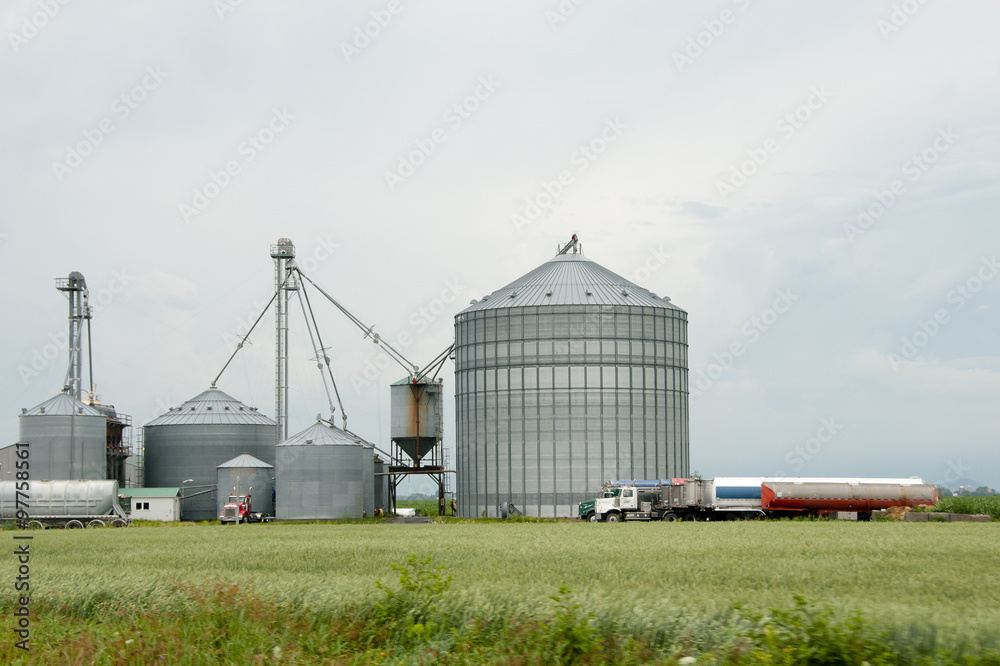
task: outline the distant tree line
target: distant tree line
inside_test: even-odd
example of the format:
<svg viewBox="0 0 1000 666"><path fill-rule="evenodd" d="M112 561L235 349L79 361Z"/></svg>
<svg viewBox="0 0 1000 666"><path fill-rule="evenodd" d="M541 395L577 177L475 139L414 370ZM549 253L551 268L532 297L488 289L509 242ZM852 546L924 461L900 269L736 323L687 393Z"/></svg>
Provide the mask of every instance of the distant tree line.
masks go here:
<svg viewBox="0 0 1000 666"><path fill-rule="evenodd" d="M941 486L937 486L938 497L951 497L955 496L962 497L981 497L997 495L997 490L985 486L980 486L974 489L966 486L960 486L958 490L954 491L948 488Z"/></svg>

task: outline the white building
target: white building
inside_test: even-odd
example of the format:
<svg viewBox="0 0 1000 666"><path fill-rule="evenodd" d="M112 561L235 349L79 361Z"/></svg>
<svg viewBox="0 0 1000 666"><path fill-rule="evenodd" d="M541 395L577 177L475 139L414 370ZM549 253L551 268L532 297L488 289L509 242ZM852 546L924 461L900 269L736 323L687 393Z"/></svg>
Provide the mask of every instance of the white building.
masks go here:
<svg viewBox="0 0 1000 666"><path fill-rule="evenodd" d="M170 488L122 488L122 495L127 501L126 511L130 511L132 520L171 521L178 521L180 517L180 489L176 487Z"/></svg>

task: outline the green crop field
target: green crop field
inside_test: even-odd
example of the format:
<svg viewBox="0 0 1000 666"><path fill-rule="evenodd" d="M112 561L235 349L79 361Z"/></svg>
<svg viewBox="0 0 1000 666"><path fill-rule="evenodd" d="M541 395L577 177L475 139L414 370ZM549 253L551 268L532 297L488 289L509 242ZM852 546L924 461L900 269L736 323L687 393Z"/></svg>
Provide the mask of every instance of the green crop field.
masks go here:
<svg viewBox="0 0 1000 666"><path fill-rule="evenodd" d="M989 515L996 521L1000 521L1000 497L992 496L985 497L967 496L960 497L947 497L941 498L933 510L938 511L974 514L982 514Z"/></svg>
<svg viewBox="0 0 1000 666"><path fill-rule="evenodd" d="M49 663L478 663L674 663L688 655L704 663L832 663L829 654L841 654L845 663L1000 663L1000 526L995 523L775 522L590 524L586 523L478 522L448 520L419 525L394 524L198 526L31 532L32 652L15 650L12 629L13 585L2 601L6 622L0 662ZM6 546L0 565L10 581L18 565ZM428 566L411 561L402 584L398 568L412 555L432 558Z"/></svg>

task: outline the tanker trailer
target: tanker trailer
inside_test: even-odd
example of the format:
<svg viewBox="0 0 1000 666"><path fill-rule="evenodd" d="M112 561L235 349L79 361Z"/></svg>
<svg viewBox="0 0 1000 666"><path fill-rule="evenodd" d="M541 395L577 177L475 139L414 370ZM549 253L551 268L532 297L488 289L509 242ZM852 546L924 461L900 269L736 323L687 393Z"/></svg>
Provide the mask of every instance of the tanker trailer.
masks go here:
<svg viewBox="0 0 1000 666"><path fill-rule="evenodd" d="M761 487L761 502L763 510L772 515L822 514L841 511L858 513L858 519L869 519L872 511L897 506L934 505L937 501L936 486L929 484L818 482L786 482L764 481Z"/></svg>
<svg viewBox="0 0 1000 666"><path fill-rule="evenodd" d="M117 502L118 482L113 480L75 480L71 481L0 481L0 520L16 520L21 527L60 527L73 528L128 525L130 521Z"/></svg>

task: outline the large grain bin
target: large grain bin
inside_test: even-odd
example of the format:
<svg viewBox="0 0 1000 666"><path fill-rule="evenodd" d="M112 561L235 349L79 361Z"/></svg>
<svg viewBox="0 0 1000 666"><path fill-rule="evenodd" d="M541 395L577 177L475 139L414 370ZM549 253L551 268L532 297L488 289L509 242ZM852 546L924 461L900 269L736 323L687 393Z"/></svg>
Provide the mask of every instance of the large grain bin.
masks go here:
<svg viewBox="0 0 1000 666"><path fill-rule="evenodd" d="M357 518L374 513L374 446L354 434L323 422L317 423L278 444L276 471L276 516L279 520Z"/></svg>
<svg viewBox="0 0 1000 666"><path fill-rule="evenodd" d="M462 516L497 515L498 506L508 501L530 516L573 516L578 502L594 496L604 481L627 478L648 479L687 476L689 468L688 409L687 312L578 254L560 254L534 270L456 315L457 503Z"/></svg>
<svg viewBox="0 0 1000 666"><path fill-rule="evenodd" d="M106 414L81 402L66 393L60 394L29 410L24 410L19 418L19 442L28 444L30 453L30 479L35 480L101 480L107 477L106 455L108 430Z"/></svg>
<svg viewBox="0 0 1000 666"><path fill-rule="evenodd" d="M275 456L276 430L274 421L218 389L211 388L144 425L144 482L147 487L183 487L181 519L186 521L213 520L218 516L216 491L218 466L245 452L269 464L274 464Z"/></svg>
<svg viewBox="0 0 1000 666"><path fill-rule="evenodd" d="M220 513L230 495L251 495L253 512L273 517L273 500L275 471L273 466L246 453L244 453L218 466L217 471L217 517Z"/></svg>

